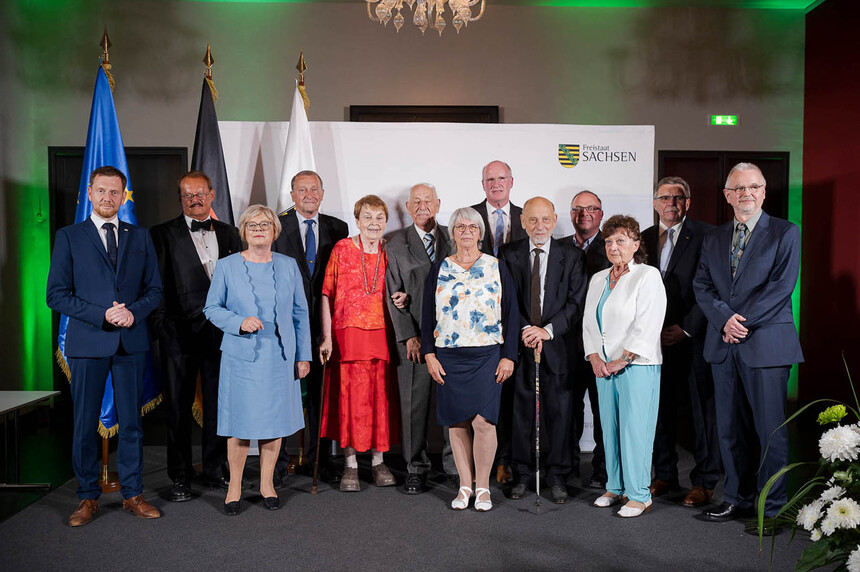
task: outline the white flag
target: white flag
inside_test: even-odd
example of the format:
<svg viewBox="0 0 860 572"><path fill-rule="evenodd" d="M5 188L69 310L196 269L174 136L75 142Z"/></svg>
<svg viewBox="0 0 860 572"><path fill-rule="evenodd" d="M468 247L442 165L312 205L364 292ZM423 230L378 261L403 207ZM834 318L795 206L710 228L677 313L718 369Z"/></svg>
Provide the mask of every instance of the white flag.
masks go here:
<svg viewBox="0 0 860 572"><path fill-rule="evenodd" d="M290 183L293 176L301 170L316 170L308 120L301 95L297 83L295 91L287 139L277 205L277 213L283 212L293 204L290 194L291 188Z"/></svg>

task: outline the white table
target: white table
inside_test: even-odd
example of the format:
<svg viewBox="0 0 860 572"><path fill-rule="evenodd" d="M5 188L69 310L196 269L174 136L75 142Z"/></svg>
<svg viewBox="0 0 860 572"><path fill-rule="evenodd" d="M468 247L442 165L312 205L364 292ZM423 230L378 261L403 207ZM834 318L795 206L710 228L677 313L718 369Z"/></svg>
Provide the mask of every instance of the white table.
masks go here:
<svg viewBox="0 0 860 572"><path fill-rule="evenodd" d="M36 483L30 484L20 483L20 459L18 425L18 413L22 408L39 404L60 395L60 391L0 391L0 414L3 418L5 440L4 449L5 482L0 483L0 491L9 490L50 490L51 483ZM9 481L10 457L9 453L10 445L13 451L12 458L15 464L14 481ZM13 428L12 435L10 440L9 423L11 419Z"/></svg>

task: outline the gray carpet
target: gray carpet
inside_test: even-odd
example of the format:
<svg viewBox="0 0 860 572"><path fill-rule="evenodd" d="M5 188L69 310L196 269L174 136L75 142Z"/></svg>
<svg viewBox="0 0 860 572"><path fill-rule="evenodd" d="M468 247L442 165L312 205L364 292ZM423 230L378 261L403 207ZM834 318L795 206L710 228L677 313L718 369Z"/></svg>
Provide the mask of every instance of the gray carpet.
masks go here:
<svg viewBox="0 0 860 572"><path fill-rule="evenodd" d="M147 521L123 512L119 493L103 495L95 520L83 528L71 529L65 522L76 505L75 481L71 481L0 524L0 569L5 571L191 569L232 570L368 570L623 570L697 571L767 570L770 550L769 539L760 553L758 539L745 533L741 522L717 524L700 522L691 517L699 511L679 506L683 491L656 500L651 513L631 520L616 518L612 509L597 509L590 505L599 492L578 490L566 505L555 505L546 497L537 516L533 496L519 501L507 500L498 488L493 488L494 510L488 513L450 510L448 503L456 493L439 482L424 495L408 496L393 487L379 489L369 483L370 470L362 464L362 492L342 493L322 484L318 495L310 495L310 477L291 477L288 487L280 491L282 509L272 513L261 506L256 459L250 458L240 516L230 518L222 514L223 492L194 486L195 499L181 504L164 500L170 484L166 476L164 447L148 446L145 451L144 496L163 512L162 519ZM789 533L777 537L772 570L789 570L808 541L800 538L788 545Z"/></svg>

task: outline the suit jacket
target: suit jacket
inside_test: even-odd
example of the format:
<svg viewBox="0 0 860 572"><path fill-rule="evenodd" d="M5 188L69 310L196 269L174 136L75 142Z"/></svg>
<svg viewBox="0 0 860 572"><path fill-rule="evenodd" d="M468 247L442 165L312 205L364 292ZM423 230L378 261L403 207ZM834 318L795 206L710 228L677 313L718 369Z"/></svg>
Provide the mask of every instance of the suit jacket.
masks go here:
<svg viewBox="0 0 860 572"><path fill-rule="evenodd" d="M97 358L115 355L121 343L124 350L130 353L147 351L149 347L147 318L158 304L162 294L162 287L153 243L146 229L120 221L118 231L118 245L117 268L113 268L94 223L88 219L57 231L48 277L46 301L50 308L70 317L66 335L65 356L73 358ZM115 301L126 304L126 308L134 314L134 324L129 328L118 328L105 321L105 312Z"/></svg>
<svg viewBox="0 0 860 572"><path fill-rule="evenodd" d="M704 338L706 322L703 312L696 302L693 286L693 280L697 269L704 235L714 226L686 217L670 258L663 280L667 298L667 309L663 327L677 324L692 337ZM659 223L643 231L641 235L648 257L648 264L659 270L660 265L659 238L660 228Z"/></svg>
<svg viewBox="0 0 860 572"><path fill-rule="evenodd" d="M150 322L154 334L159 340L163 351L187 349L193 345L206 327L207 321L203 311L210 285L210 280L201 263L184 216L180 216L151 228L150 232L156 252L164 293L160 304L152 314ZM219 260L242 250L242 245L238 230L233 226L213 219L212 223L218 246ZM216 330L215 344L220 344L220 331Z"/></svg>
<svg viewBox="0 0 860 572"><path fill-rule="evenodd" d="M272 251L292 257L296 262L301 275L310 315L310 323L313 348L317 347L321 333L321 295L325 272L334 244L347 237L349 233L347 224L338 218L319 213L319 239L317 245L317 255L313 274L310 273L307 263L297 217L295 210L291 209L279 217L282 227L282 231L273 244Z"/></svg>
<svg viewBox="0 0 860 572"><path fill-rule="evenodd" d="M711 363L722 363L728 354L729 344L723 342L721 332L727 320L736 313L747 319L743 324L750 332L738 345L739 356L749 367L776 367L802 362L803 358L793 318L791 296L799 276L800 242L800 228L788 221L772 217L763 212L750 237L733 278L731 274L730 255L735 221L730 221L708 232L704 238L699 265L693 284L697 301L707 319L704 358Z"/></svg>
<svg viewBox="0 0 860 572"><path fill-rule="evenodd" d="M204 309L205 315L213 324L225 333L220 347L223 353L250 362L255 361L257 338L256 333L241 333L241 325L246 317L258 315L257 303L249 276L245 269L241 252L220 260L216 266ZM273 252L273 260L275 280L275 309L278 331L288 360L311 361L312 355L307 303L300 282L300 272L294 259Z"/></svg>
<svg viewBox="0 0 860 572"><path fill-rule="evenodd" d="M432 264L414 224L391 233L386 238L385 248L387 255L388 265L386 270L387 302L397 342L402 343L413 337L420 337L422 331L420 327L424 284ZM448 230L445 226L437 225L437 234L435 244L435 260L441 260L448 256L450 251ZM390 294L400 291L405 292L410 296L409 308L401 309L396 308L390 298Z"/></svg>
<svg viewBox="0 0 860 572"><path fill-rule="evenodd" d="M612 267L605 253L605 241L602 234L599 230L584 253L587 278L590 280L597 272ZM567 335L567 342L569 347L573 353L572 357L579 359L583 354L582 325L581 321L582 315L580 312L580 320L576 327L569 331ZM575 243L575 234L559 239L560 243L571 246L576 249L582 251Z"/></svg>
<svg viewBox="0 0 860 572"><path fill-rule="evenodd" d="M485 200L470 207L477 211L481 216L483 220L485 228L484 238L481 242L481 251L487 254L493 255L493 230L490 225L488 214L488 208L486 198ZM521 219L522 209L510 202L510 213L511 226L509 243L528 237L522 226Z"/></svg>
<svg viewBox="0 0 860 572"><path fill-rule="evenodd" d="M590 282L584 310L582 335L585 355L597 353L604 359L604 347L608 361L617 360L625 349L638 355L632 363L638 365L658 365L662 363L662 355L660 335L666 310L666 296L659 271L646 264L637 264L631 261L628 265L629 272L621 278L604 304L601 319L602 328L598 325L596 311L611 269L602 270L593 276Z"/></svg>
<svg viewBox="0 0 860 572"><path fill-rule="evenodd" d="M505 263L513 278L516 288L521 326L532 325L544 326L552 324L553 338L543 343L542 361L551 372L563 376L568 370L567 347L564 335L579 323L587 286L584 253L579 249L552 238L547 258L541 261L546 265L541 324L531 324L530 315L531 285L530 240L526 238L503 246L500 250L499 257ZM533 350L524 347L520 341L520 350L527 356L533 356Z"/></svg>

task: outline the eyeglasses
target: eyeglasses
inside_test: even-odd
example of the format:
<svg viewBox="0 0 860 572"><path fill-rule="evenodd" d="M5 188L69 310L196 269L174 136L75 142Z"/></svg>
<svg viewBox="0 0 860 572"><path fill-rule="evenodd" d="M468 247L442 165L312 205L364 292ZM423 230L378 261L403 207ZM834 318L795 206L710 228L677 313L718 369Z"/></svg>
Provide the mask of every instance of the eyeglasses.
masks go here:
<svg viewBox="0 0 860 572"><path fill-rule="evenodd" d="M576 206L578 207L571 207L571 213L578 214L584 211L589 213L593 213L602 210L599 206L590 205L583 207Z"/></svg>
<svg viewBox="0 0 860 572"><path fill-rule="evenodd" d="M733 188L726 188L726 190L735 192L741 194L748 190L753 193L757 192L765 188L765 185L756 184L748 186L740 186Z"/></svg>
<svg viewBox="0 0 860 572"><path fill-rule="evenodd" d="M497 182L501 184L504 184L513 177L502 176L500 177L488 178L482 179L484 183L491 185Z"/></svg>
<svg viewBox="0 0 860 572"><path fill-rule="evenodd" d="M459 224L452 227L456 232L460 234L464 234L467 230L470 234L474 234L480 231L480 226L473 224L467 225L463 224Z"/></svg>
<svg viewBox="0 0 860 572"><path fill-rule="evenodd" d="M189 202L193 199L202 199L210 193L204 192L199 192L194 194L186 193L180 195L182 199Z"/></svg>
<svg viewBox="0 0 860 572"><path fill-rule="evenodd" d="M688 198L684 195L662 195L655 197L655 200L659 202L668 204L669 203L680 202L684 202Z"/></svg>
<svg viewBox="0 0 860 572"><path fill-rule="evenodd" d="M263 231L267 231L271 229L274 223L267 221L263 222L257 223L252 222L246 223L245 228L253 232L259 230Z"/></svg>

